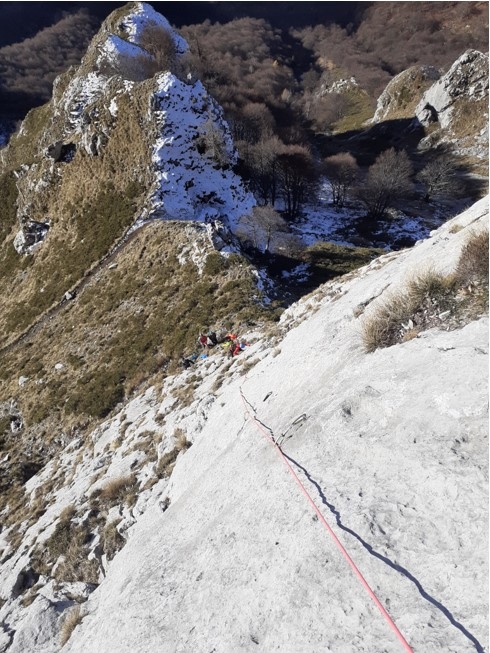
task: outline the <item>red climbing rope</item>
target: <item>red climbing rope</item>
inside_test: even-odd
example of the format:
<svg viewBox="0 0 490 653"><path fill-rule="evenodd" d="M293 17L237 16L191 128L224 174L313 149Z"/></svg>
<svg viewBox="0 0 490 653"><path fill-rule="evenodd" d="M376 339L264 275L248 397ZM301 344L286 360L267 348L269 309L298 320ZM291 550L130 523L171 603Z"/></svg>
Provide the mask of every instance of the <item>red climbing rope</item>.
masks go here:
<svg viewBox="0 0 490 653"><path fill-rule="evenodd" d="M413 651L398 628L377 597L336 535L324 517L291 465L279 446L270 433L256 418L250 411L249 406L240 387L240 392L243 404L247 413L253 420L257 428L267 439L272 444L296 482L315 512L320 521L332 537L335 543L361 583L364 587L379 609L385 619L394 632L406 651L413 653Z"/></svg>

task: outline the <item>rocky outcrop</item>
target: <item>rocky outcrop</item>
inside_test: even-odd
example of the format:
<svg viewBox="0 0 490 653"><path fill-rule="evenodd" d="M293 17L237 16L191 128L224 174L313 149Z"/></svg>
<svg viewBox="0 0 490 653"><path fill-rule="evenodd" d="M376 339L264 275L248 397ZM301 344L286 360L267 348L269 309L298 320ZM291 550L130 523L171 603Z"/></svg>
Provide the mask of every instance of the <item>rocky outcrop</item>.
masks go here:
<svg viewBox="0 0 490 653"><path fill-rule="evenodd" d="M14 247L19 254L31 254L44 240L49 230L49 222L40 222L28 219L22 221L22 228L16 235L14 239Z"/></svg>
<svg viewBox="0 0 490 653"><path fill-rule="evenodd" d="M378 99L376 110L371 122L376 123L386 120L401 118L409 118L413 116L414 107L420 99L422 93L436 80L440 79L440 74L438 70L429 66L424 66L420 67L412 67L398 74L392 79Z"/></svg>
<svg viewBox="0 0 490 653"><path fill-rule="evenodd" d="M451 115L455 110L458 99L477 102L488 97L488 56L478 51L469 50L455 62L448 72L426 92L416 108L416 115L424 125L424 113L429 106L432 111L436 113L438 122L442 128L449 128L451 124Z"/></svg>
<svg viewBox="0 0 490 653"><path fill-rule="evenodd" d="M187 44L170 26L167 20L146 3L135 2L118 9L106 19L78 68L72 68L55 81L52 100L48 105L29 114L18 133L2 152L3 167L16 170L18 192L17 213L21 229L16 238L17 252L30 253L48 236L48 230L38 227L50 223L49 234L56 235L64 222L60 238L64 238L74 210L80 203L93 204L100 188L106 185L123 195L135 184L141 188L140 212L133 220L153 218L220 222L224 228L233 230L240 217L251 209L255 202L233 170L236 156L229 130L220 107L208 94L201 83L180 73L180 58L187 49Z"/></svg>
<svg viewBox="0 0 490 653"><path fill-rule="evenodd" d="M416 126L425 128L426 136L419 144L420 150L429 149L442 144L450 146L454 153L473 157L484 162L488 159L488 55L474 50L467 50L451 67L447 73L441 76L438 70L430 66L412 67L394 77L379 97L375 113L369 123L374 124L390 120L413 118Z"/></svg>
<svg viewBox="0 0 490 653"><path fill-rule="evenodd" d="M415 115L422 125L431 131L429 136L421 146L429 147L436 143L450 143L457 152L464 154L471 154L480 158L488 158L488 54L469 49L452 65L448 72L429 88L421 98L415 110Z"/></svg>

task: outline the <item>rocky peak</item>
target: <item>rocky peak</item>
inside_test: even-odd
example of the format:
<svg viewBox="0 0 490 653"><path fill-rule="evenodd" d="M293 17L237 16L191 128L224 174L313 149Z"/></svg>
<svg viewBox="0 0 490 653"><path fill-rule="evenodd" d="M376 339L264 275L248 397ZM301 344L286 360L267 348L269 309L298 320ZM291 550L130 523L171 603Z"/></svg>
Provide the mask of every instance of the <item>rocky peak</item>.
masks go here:
<svg viewBox="0 0 490 653"><path fill-rule="evenodd" d="M254 202L232 170L235 160L234 146L220 107L207 93L202 84L183 73L180 61L187 48L186 41L173 31L167 20L146 3L135 2L118 9L107 18L91 43L79 67L70 69L56 80L51 103L30 113L2 155L4 165L15 171L19 194L17 215L21 229L15 241L18 253L31 253L47 234L56 233L76 205L94 203L104 183L123 195L135 183L140 187L139 212L132 222L150 217L218 222L232 229L241 215L249 211Z"/></svg>

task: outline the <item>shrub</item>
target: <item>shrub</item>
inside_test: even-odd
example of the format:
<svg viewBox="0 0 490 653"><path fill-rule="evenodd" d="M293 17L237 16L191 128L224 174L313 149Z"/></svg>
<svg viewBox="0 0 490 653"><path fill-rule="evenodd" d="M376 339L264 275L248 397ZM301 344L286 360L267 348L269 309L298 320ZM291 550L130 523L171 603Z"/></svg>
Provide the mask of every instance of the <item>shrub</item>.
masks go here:
<svg viewBox="0 0 490 653"><path fill-rule="evenodd" d="M171 33L163 27L153 22L149 22L142 31L140 38L140 45L153 57L154 65L153 73L160 71L174 71L176 66L177 56L177 52L175 42Z"/></svg>
<svg viewBox="0 0 490 653"><path fill-rule="evenodd" d="M412 165L406 152L402 150L397 152L394 147L382 152L368 171L366 178L356 190L357 197L367 210L367 217L376 220L384 216L387 209L393 206L396 202L409 196L412 191L411 177L412 173Z"/></svg>
<svg viewBox="0 0 490 653"><path fill-rule="evenodd" d="M425 195L424 198L427 202L435 196L450 197L457 196L461 189L461 184L458 177L458 166L454 158L447 152L442 151L441 155L436 152L436 154L433 159L429 161L421 171L417 174L416 179L422 183Z"/></svg>
<svg viewBox="0 0 490 653"><path fill-rule="evenodd" d="M455 272L457 282L463 286L477 283L488 286L489 268L489 231L486 229L482 231L473 233L463 247Z"/></svg>
<svg viewBox="0 0 490 653"><path fill-rule="evenodd" d="M444 311L453 309L455 302L455 289L452 277L445 277L430 270L411 281L405 291L401 292L390 297L376 308L375 312L366 319L362 328L362 339L367 352L372 352L379 348L391 346L416 335L421 331L442 324L439 315Z"/></svg>
<svg viewBox="0 0 490 653"><path fill-rule="evenodd" d="M136 477L132 473L132 475L123 476L110 479L99 491L98 496L101 502L108 504L112 506L121 503L128 503L128 499L131 500L137 487Z"/></svg>

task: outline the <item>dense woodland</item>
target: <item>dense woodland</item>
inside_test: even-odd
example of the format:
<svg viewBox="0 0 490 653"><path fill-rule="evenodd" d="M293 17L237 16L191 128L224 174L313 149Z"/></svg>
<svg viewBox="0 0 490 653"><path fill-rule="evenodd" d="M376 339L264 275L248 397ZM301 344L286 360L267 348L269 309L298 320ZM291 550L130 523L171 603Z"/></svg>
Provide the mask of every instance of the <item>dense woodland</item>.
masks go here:
<svg viewBox="0 0 490 653"><path fill-rule="evenodd" d="M194 54L200 58L205 79L224 104L241 106L246 99L279 108L292 96L307 106L309 93L319 82L328 84L334 79L355 77L359 87L366 92L372 109L378 96L393 76L412 65L424 64L446 69L468 47L488 52L488 2L389 2L303 3L291 2L157 3L152 5L167 16L188 40ZM48 13L34 2L27 13L22 7L25 3L3 3L2 14L10 28L0 30L0 43L9 43L0 48L0 81L1 115L19 119L30 108L49 100L55 76L80 61L91 39L100 26L102 18L121 3L76 3L56 3L56 10L67 9L64 13ZM203 5L210 5L205 9L214 19L201 20L204 10ZM337 107L337 115L345 114L349 107ZM50 16L54 23L45 26ZM44 26L36 32L35 24ZM18 25L24 26L24 36Z"/></svg>

